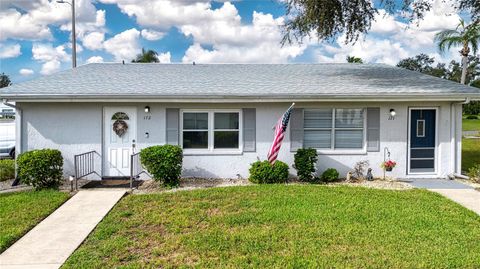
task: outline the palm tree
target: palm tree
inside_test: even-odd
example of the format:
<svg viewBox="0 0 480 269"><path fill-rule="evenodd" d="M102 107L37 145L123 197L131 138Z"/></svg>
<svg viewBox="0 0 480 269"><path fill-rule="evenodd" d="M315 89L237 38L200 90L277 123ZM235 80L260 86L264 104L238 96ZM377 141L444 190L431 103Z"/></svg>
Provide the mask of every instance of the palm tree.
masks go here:
<svg viewBox="0 0 480 269"><path fill-rule="evenodd" d="M347 60L348 63L361 63L359 64L363 63L363 60L361 58L353 56L347 56L346 60Z"/></svg>
<svg viewBox="0 0 480 269"><path fill-rule="evenodd" d="M132 60L132 63L158 63L159 61L157 52L153 50L145 50L143 47L142 49L142 53L137 55L136 58L137 59Z"/></svg>
<svg viewBox="0 0 480 269"><path fill-rule="evenodd" d="M438 44L438 50L442 53L449 49L453 46L462 46L462 49L459 51L462 57L462 68L461 83L464 84L466 79L468 64L468 58L470 51L470 46L474 55L477 52L480 39L480 24L476 22L469 25L465 25L465 21L461 19L459 24L455 30L445 30L440 32L435 35L435 40Z"/></svg>

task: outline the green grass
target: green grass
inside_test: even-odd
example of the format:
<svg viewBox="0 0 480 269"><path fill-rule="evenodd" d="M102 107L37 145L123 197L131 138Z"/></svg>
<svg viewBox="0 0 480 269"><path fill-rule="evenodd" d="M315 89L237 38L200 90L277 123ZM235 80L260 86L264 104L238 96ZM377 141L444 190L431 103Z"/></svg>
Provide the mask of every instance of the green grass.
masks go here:
<svg viewBox="0 0 480 269"><path fill-rule="evenodd" d="M420 268L477 268L480 264L480 216L436 194L422 190L394 191L349 187L333 187L313 185L261 185L257 186L235 187L145 195L130 195L121 200L83 244L67 261L63 268L164 268L185 267L208 268Z"/></svg>
<svg viewBox="0 0 480 269"><path fill-rule="evenodd" d="M476 119L465 119L465 117L464 116L462 124L463 128L463 131L479 131L480 133L480 119L474 120Z"/></svg>
<svg viewBox="0 0 480 269"><path fill-rule="evenodd" d="M2 194L0 194L0 253L2 252L52 212L69 198L69 194L62 192L50 190L45 191L30 191Z"/></svg>
<svg viewBox="0 0 480 269"><path fill-rule="evenodd" d="M468 171L469 168L472 167L477 164L480 164L480 139L463 139L462 142L462 171Z"/></svg>

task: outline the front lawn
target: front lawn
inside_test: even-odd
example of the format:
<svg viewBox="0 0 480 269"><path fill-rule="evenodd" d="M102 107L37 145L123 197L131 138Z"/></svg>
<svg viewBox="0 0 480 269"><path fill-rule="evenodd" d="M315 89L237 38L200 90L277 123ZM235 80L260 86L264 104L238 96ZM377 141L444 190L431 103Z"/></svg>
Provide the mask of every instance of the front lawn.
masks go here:
<svg viewBox="0 0 480 269"><path fill-rule="evenodd" d="M2 194L0 194L0 253L2 252L52 212L69 198L69 194L62 192L50 190L45 191L30 191Z"/></svg>
<svg viewBox="0 0 480 269"><path fill-rule="evenodd" d="M480 240L480 216L436 194L423 190L395 191L369 189L356 187L335 187L312 185L260 185L142 195L130 195L121 200L83 244L68 260L63 268L168 268L177 267L220 268L303 268L307 267L354 268L416 268L420 267L441 268L473 268L479 266Z"/></svg>
<svg viewBox="0 0 480 269"><path fill-rule="evenodd" d="M463 131L480 131L480 119L465 119L464 117L463 121L462 126Z"/></svg>
<svg viewBox="0 0 480 269"><path fill-rule="evenodd" d="M462 171L468 171L469 168L472 167L476 164L480 164L480 139L463 139L462 142Z"/></svg>

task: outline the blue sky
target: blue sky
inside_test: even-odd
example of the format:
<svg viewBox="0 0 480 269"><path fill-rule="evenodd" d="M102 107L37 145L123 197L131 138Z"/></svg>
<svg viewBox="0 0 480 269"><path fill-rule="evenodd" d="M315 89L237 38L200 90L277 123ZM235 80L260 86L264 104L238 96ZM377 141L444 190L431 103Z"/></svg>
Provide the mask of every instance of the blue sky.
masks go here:
<svg viewBox="0 0 480 269"><path fill-rule="evenodd" d="M393 65L399 60L422 52L432 55L439 61L446 61L459 56L454 53L438 55L433 42L433 35L442 29L453 28L458 24L459 15L452 13L450 4L439 0L434 2L434 7L420 24L406 22L402 18L380 11L369 33L353 45L346 45L342 36L328 43L318 43L316 39L299 44L294 44L281 47L279 43L282 35L280 27L284 20L284 7L280 2L272 0L252 1L217 2L185 0L77 0L77 63L84 64L91 62L118 62L122 60L129 62L142 48L153 49L159 53L161 62L166 63L184 62L213 63L276 63L299 62L344 62L347 55L355 55L370 63L384 63ZM70 6L45 0L3 0L0 4L0 71L8 74L15 83L71 68L70 27Z"/></svg>

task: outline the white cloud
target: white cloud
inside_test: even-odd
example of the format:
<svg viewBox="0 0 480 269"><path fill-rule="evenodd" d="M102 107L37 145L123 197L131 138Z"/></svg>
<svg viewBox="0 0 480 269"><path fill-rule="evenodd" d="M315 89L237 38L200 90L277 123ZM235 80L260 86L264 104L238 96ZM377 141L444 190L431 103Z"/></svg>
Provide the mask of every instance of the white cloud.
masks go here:
<svg viewBox="0 0 480 269"><path fill-rule="evenodd" d="M0 36L0 41L5 40L9 38L14 39L22 39L35 40L51 38L51 32L47 25L35 21L31 16L27 15L23 15L15 9L10 9L8 10L0 11L0 33L2 33Z"/></svg>
<svg viewBox="0 0 480 269"><path fill-rule="evenodd" d="M29 69L23 68L19 70L19 74L23 76L28 76L34 74L34 71L31 69Z"/></svg>
<svg viewBox="0 0 480 269"><path fill-rule="evenodd" d="M223 20L211 20L209 24L193 25L182 26L181 30L184 34L192 36L195 42L186 52L182 62L191 62L195 61L201 63L215 62L218 63L282 63L301 55L307 47L306 45L288 44L282 47L280 43L282 36L280 27L284 22L283 17L275 18L270 14L266 14L253 12L253 21L251 25L243 25L235 7L229 3L225 3L223 7L214 11L213 16L216 18L223 18ZM212 45L213 50L205 49L203 45Z"/></svg>
<svg viewBox="0 0 480 269"><path fill-rule="evenodd" d="M142 30L141 31L141 36L147 40L151 41L155 41L160 39L164 37L165 33L152 30L144 29Z"/></svg>
<svg viewBox="0 0 480 269"><path fill-rule="evenodd" d="M20 54L21 56L21 48L19 44L9 45L0 44L0 59L10 58L14 58L19 56Z"/></svg>
<svg viewBox="0 0 480 269"><path fill-rule="evenodd" d="M208 13L212 12L210 4L208 0L198 0L196 1L184 0L119 0L100 0L100 2L110 4L117 4L121 11L131 17L135 17L138 24L148 27L164 30L168 29L173 26L188 24L206 23L211 17Z"/></svg>
<svg viewBox="0 0 480 269"><path fill-rule="evenodd" d="M104 61L103 57L99 56L93 56L89 58L89 60L88 58L86 62L89 63L100 63L104 62Z"/></svg>
<svg viewBox="0 0 480 269"><path fill-rule="evenodd" d="M141 50L139 42L140 33L137 29L133 28L116 35L109 39L104 42L104 47L106 51L114 56L116 61L120 61L122 60L129 61L133 59Z"/></svg>
<svg viewBox="0 0 480 269"><path fill-rule="evenodd" d="M84 36L82 43L87 49L94 50L98 50L103 49L103 43L105 38L105 34L100 32L92 32Z"/></svg>
<svg viewBox="0 0 480 269"><path fill-rule="evenodd" d="M37 43L33 45L32 50L33 59L42 63L43 63L40 73L46 75L58 71L61 65L61 62L65 62L70 60L68 55L65 51L65 46L61 45L61 46L54 47L50 44L39 44Z"/></svg>
<svg viewBox="0 0 480 269"><path fill-rule="evenodd" d="M171 63L171 56L170 52L165 52L167 53L160 53L158 56L158 60L159 58L160 63Z"/></svg>
<svg viewBox="0 0 480 269"><path fill-rule="evenodd" d="M338 41L337 45L324 45L323 48L317 51L317 58L319 62L345 62L348 55L362 58L365 62L374 63L383 63L391 65L395 65L399 60L410 56L407 50L403 48L401 44L397 42L393 42L389 40L377 40L373 39L359 40L353 45L344 45L344 36ZM332 56L325 56L330 55Z"/></svg>
<svg viewBox="0 0 480 269"><path fill-rule="evenodd" d="M52 39L52 34L49 26L60 26L62 30L70 31L71 10L69 5L57 3L56 1L42 0L23 1L3 0L0 9L0 40L12 39L31 40L35 40ZM77 30L80 37L89 29L93 27L102 27L105 23L105 16L104 11L97 11L91 0L80 0L76 2L76 10Z"/></svg>
<svg viewBox="0 0 480 269"><path fill-rule="evenodd" d="M194 44L186 51L183 61L188 62L194 61L203 62L285 62L302 54L307 45L287 45L281 48L280 43L282 35L280 27L284 22L283 17L273 19L273 15L253 12L253 23L249 25L243 24L235 6L229 2L225 2L220 8L212 9L210 1L204 0L198 1L178 0L180 1L164 0L99 0L104 3L116 3L122 12L135 19L138 24L149 29L165 31L172 27L177 27L183 34L193 37ZM148 40L147 34L142 31L142 36ZM213 46L213 50L205 49Z"/></svg>

